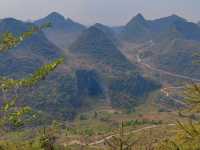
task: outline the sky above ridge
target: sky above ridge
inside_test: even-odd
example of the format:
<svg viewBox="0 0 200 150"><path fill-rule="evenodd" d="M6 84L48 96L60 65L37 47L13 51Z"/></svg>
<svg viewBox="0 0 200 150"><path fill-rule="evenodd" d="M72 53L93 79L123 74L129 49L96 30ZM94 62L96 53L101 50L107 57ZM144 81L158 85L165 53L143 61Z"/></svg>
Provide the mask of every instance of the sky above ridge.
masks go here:
<svg viewBox="0 0 200 150"><path fill-rule="evenodd" d="M109 25L123 25L134 16L138 13L142 13L147 19L153 19L161 17L168 16L172 14L176 14L186 18L191 21L196 22L200 20L200 0L0 0L0 18L13 17L24 20L35 20L45 16L54 11L58 12L65 16L66 18L70 17L74 20L84 24L89 25L93 24L97 22L103 23Z"/></svg>

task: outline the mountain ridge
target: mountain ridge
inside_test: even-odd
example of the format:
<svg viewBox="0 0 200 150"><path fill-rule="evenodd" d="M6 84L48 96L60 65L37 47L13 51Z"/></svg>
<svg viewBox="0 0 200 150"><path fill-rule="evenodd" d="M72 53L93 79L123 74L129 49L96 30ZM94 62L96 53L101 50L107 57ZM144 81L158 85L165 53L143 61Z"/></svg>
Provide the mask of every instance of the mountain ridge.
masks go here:
<svg viewBox="0 0 200 150"><path fill-rule="evenodd" d="M138 14L129 21L124 27L123 31L121 32L121 36L123 40L134 41L139 41L154 40L154 37L158 38L159 36L159 39L162 34L163 36L165 32L170 31L171 28L176 28L177 31L181 33L183 37L181 38L192 40L199 40L200 38L200 29L198 25L194 23L190 22L189 22L185 19L176 15L173 15L166 17L153 20L147 20L140 14Z"/></svg>
<svg viewBox="0 0 200 150"><path fill-rule="evenodd" d="M53 12L47 16L34 22L36 25L40 25L44 24L49 23L53 26L52 27L44 31L49 40L60 48L63 49L67 49L70 44L80 35L82 31L86 29L86 27L85 26L81 24L76 22L69 18L67 19L65 19L65 17L56 12Z"/></svg>

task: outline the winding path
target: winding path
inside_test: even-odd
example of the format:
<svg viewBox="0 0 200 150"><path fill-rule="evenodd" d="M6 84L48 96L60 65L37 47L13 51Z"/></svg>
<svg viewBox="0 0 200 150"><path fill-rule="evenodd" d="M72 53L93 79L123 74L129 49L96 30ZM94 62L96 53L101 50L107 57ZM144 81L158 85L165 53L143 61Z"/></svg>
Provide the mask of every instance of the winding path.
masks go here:
<svg viewBox="0 0 200 150"><path fill-rule="evenodd" d="M200 82L200 79L198 79L182 75L174 73L160 69L156 68L153 67L148 64L144 63L141 58L137 55L136 58L137 56L137 62L149 69L153 70L154 71L169 75L170 76L171 76L187 80L191 81Z"/></svg>
<svg viewBox="0 0 200 150"><path fill-rule="evenodd" d="M133 131L128 133L127 135L135 133L138 133L145 130L156 128L160 127L160 125L151 125L153 126L149 126L135 130L133 130ZM117 136L119 134L115 134L108 136L100 140L93 142L87 145L91 146L100 144L106 141L107 140L111 139L113 136ZM167 126L174 126L177 124L167 124Z"/></svg>
<svg viewBox="0 0 200 150"><path fill-rule="evenodd" d="M119 135L117 134L112 134L112 135L105 137L99 140L97 140L88 144L78 141L77 140L73 141L69 144L67 145L80 144L78 145L89 146L93 146L98 145L103 143L107 140L111 139L113 137ZM157 128L162 126L160 125L151 125L153 126L149 126L145 127L135 130L132 131L127 134L128 135L135 133L137 133L141 132L145 130ZM174 126L177 124L167 124L164 126Z"/></svg>

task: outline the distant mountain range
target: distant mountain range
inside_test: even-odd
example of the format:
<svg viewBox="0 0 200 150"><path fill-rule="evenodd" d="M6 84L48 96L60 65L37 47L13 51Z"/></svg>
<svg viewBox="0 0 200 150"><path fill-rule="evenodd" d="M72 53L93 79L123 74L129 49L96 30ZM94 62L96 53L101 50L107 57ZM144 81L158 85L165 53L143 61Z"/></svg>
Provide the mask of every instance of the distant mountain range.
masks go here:
<svg viewBox="0 0 200 150"><path fill-rule="evenodd" d="M194 58L193 54L200 50L200 28L197 24L190 22L178 16L174 15L167 17L154 20L146 20L141 13L132 18L126 25L118 27L111 27L98 23L88 28L57 13L53 12L47 16L32 23L27 23L12 18L2 19L0 22L0 35L8 31L17 35L33 26L39 26L49 22L53 26L34 35L16 48L4 53L0 54L0 74L19 78L31 73L44 64L64 55L66 61L57 71L53 73L44 81L30 94L25 96L24 99L31 99L24 102L38 110L42 111L44 115L51 117L56 116L63 119L73 119L79 112L86 111L101 103L124 109L129 111L133 111L135 107L145 102L150 94L159 89L162 85L162 81L158 81L152 80L148 74L142 74L145 72L138 61L137 56L144 62L156 68L179 74L196 78L200 78L200 72L197 65L193 63ZM154 79L158 79L155 75Z"/></svg>
<svg viewBox="0 0 200 150"><path fill-rule="evenodd" d="M128 23L124 27L122 34L122 39L127 40L132 42L137 41L141 41L150 40L158 38L159 39L166 38L165 36L170 32L177 32L176 35L179 34L180 37L180 34L182 38L190 40L200 40L200 30L198 25L194 23L188 21L178 16L174 15L167 17L154 20L147 20L140 14L138 14ZM165 37L160 37L160 36L164 36Z"/></svg>

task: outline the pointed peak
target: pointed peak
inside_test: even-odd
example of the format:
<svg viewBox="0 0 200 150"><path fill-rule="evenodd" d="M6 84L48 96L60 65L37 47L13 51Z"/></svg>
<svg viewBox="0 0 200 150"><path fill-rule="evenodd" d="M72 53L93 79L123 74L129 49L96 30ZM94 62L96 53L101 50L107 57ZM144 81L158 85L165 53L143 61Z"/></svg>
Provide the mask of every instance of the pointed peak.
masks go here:
<svg viewBox="0 0 200 150"><path fill-rule="evenodd" d="M139 13L134 17L133 16L132 21L134 21L145 22L146 20L141 13Z"/></svg>
<svg viewBox="0 0 200 150"><path fill-rule="evenodd" d="M97 23L93 25L93 26L97 28L97 29L102 31L106 34L114 35L114 32L111 27L103 24Z"/></svg>
<svg viewBox="0 0 200 150"><path fill-rule="evenodd" d="M92 26L105 26L100 23L96 23Z"/></svg>
<svg viewBox="0 0 200 150"><path fill-rule="evenodd" d="M139 13L133 18L142 19L140 20L145 20L145 19L141 13Z"/></svg>
<svg viewBox="0 0 200 150"><path fill-rule="evenodd" d="M175 14L170 15L172 16L168 16L174 19L181 20L182 20L186 21L187 20Z"/></svg>
<svg viewBox="0 0 200 150"><path fill-rule="evenodd" d="M109 27L100 23L97 23L93 25L94 27L102 29L100 28L109 28Z"/></svg>
<svg viewBox="0 0 200 150"><path fill-rule="evenodd" d="M104 32L105 31L103 31L99 28L93 25L93 26L90 27L83 32L82 35L83 36L90 38L104 37L105 39L106 35Z"/></svg>
<svg viewBox="0 0 200 150"><path fill-rule="evenodd" d="M92 32L101 32L101 30L95 25L92 26L87 29L87 31Z"/></svg>
<svg viewBox="0 0 200 150"><path fill-rule="evenodd" d="M146 20L143 16L143 15L139 13L134 17L132 18L128 24L128 25L132 24L131 25L136 23L136 24L140 23L138 24L146 24Z"/></svg>
<svg viewBox="0 0 200 150"><path fill-rule="evenodd" d="M70 18L68 17L66 20L67 22L74 23L74 21Z"/></svg>
<svg viewBox="0 0 200 150"><path fill-rule="evenodd" d="M178 15L174 14L172 14L171 17L176 17L174 18L180 17Z"/></svg>
<svg viewBox="0 0 200 150"><path fill-rule="evenodd" d="M63 16L59 13L57 12L53 12L48 15L50 16Z"/></svg>
<svg viewBox="0 0 200 150"><path fill-rule="evenodd" d="M57 12L54 12L50 13L47 17L49 18L56 19L60 18L58 19L63 19L64 21L65 17Z"/></svg>
<svg viewBox="0 0 200 150"><path fill-rule="evenodd" d="M133 21L142 22L140 23L146 22L146 20L141 13L139 13L134 17L133 17L132 21Z"/></svg>

